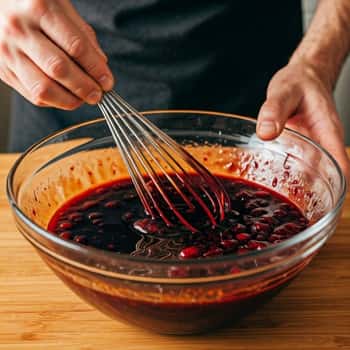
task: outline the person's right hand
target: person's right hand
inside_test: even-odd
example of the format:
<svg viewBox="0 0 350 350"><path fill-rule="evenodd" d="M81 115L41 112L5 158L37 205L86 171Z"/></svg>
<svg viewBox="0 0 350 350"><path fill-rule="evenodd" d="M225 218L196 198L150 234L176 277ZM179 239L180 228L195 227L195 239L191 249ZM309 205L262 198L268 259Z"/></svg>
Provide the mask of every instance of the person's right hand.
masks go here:
<svg viewBox="0 0 350 350"><path fill-rule="evenodd" d="M83 103L95 104L100 100L103 90L108 91L113 87L114 83L112 74L107 64L107 58L99 46L94 31L80 16L74 8L69 0L0 0L0 79L12 87L35 105L53 107L69 110L75 109Z"/></svg>

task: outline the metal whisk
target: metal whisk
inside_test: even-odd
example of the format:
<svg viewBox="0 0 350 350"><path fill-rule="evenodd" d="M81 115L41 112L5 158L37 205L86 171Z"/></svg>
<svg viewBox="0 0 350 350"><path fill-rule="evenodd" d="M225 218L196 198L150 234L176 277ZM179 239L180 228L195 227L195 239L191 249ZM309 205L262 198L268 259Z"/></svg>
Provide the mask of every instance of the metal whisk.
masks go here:
<svg viewBox="0 0 350 350"><path fill-rule="evenodd" d="M230 208L230 200L222 184L203 166L197 160L170 137L132 107L120 96L114 91L110 91L105 94L98 105L107 123L123 159L138 194L147 214L154 218L161 218L167 226L178 226L179 222L188 229L194 232L198 231L198 217L202 218L211 225L215 226L224 219L225 213ZM197 219L193 221L193 213Z"/></svg>

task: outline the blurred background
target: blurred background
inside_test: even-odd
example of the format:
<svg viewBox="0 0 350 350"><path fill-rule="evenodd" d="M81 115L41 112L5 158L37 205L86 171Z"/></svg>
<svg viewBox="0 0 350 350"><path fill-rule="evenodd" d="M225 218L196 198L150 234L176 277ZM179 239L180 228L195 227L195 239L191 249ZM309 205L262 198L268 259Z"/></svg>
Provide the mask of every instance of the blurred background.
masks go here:
<svg viewBox="0 0 350 350"><path fill-rule="evenodd" d="M344 67L336 88L335 95L337 108L345 127L346 139L347 145L350 145L350 101L349 97L350 83L350 57ZM10 89L0 82L0 152L6 151L7 137L9 123L10 105ZM304 27L306 29L312 17L317 1L318 0L303 0Z"/></svg>

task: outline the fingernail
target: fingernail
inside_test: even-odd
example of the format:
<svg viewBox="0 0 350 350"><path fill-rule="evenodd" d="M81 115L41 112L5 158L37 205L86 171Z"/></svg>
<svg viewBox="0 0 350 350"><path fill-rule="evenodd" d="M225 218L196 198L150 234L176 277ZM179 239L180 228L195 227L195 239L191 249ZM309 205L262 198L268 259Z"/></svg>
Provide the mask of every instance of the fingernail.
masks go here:
<svg viewBox="0 0 350 350"><path fill-rule="evenodd" d="M113 82L112 78L107 75L102 75L98 80L98 81L105 91L106 90L110 90L113 86Z"/></svg>
<svg viewBox="0 0 350 350"><path fill-rule="evenodd" d="M97 104L100 100L102 96L102 92L98 90L95 90L91 92L87 97L87 102L93 104Z"/></svg>
<svg viewBox="0 0 350 350"><path fill-rule="evenodd" d="M275 122L273 121L263 121L258 124L258 131L261 136L266 137L272 137L276 136L278 129L277 131L277 126Z"/></svg>

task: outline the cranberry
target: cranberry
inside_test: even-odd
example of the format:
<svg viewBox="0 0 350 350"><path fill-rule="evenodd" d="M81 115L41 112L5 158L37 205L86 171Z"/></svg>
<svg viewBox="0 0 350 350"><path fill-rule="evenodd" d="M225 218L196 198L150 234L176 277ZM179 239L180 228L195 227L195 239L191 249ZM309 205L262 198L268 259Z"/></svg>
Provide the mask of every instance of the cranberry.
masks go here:
<svg viewBox="0 0 350 350"><path fill-rule="evenodd" d="M99 212L92 212L88 214L88 219L92 221L96 219L98 219L102 217L103 217L103 213Z"/></svg>
<svg viewBox="0 0 350 350"><path fill-rule="evenodd" d="M253 223L251 226L251 232L254 234L262 233L263 234L268 234L271 230L271 229L270 225L266 224L267 223L259 222L260 221Z"/></svg>
<svg viewBox="0 0 350 350"><path fill-rule="evenodd" d="M104 207L110 209L114 209L120 207L121 203L119 200L113 200L106 202L104 205Z"/></svg>
<svg viewBox="0 0 350 350"><path fill-rule="evenodd" d="M235 198L240 201L245 201L250 198L252 197L252 196L251 192L250 192L246 190L243 190L239 191L239 192L235 194Z"/></svg>
<svg viewBox="0 0 350 350"><path fill-rule="evenodd" d="M281 203L279 206L279 208L284 210L288 212L292 210L293 210L293 208L290 204L286 203Z"/></svg>
<svg viewBox="0 0 350 350"><path fill-rule="evenodd" d="M257 209L253 209L251 212L251 215L255 217L261 216L266 214L269 212L266 209L262 208L255 208Z"/></svg>
<svg viewBox="0 0 350 350"><path fill-rule="evenodd" d="M93 219L91 222L93 225L100 226L100 224L104 224L104 220L101 218L95 218L97 219Z"/></svg>
<svg viewBox="0 0 350 350"><path fill-rule="evenodd" d="M267 215L265 215L261 217L260 216L259 220L262 224L263 223L273 226L271 225L274 225L278 224L279 221L275 218L271 216Z"/></svg>
<svg viewBox="0 0 350 350"><path fill-rule="evenodd" d="M266 198L270 198L271 196L269 192L261 190L259 190L255 192L254 195L256 197Z"/></svg>
<svg viewBox="0 0 350 350"><path fill-rule="evenodd" d="M59 237L63 239L68 240L72 239L73 235L72 232L68 231L63 231L65 232L60 233Z"/></svg>
<svg viewBox="0 0 350 350"><path fill-rule="evenodd" d="M68 221L64 221L60 223L59 226L60 229L67 230L71 229L73 226L72 222Z"/></svg>
<svg viewBox="0 0 350 350"><path fill-rule="evenodd" d="M179 257L183 259L196 258L200 256L200 252L199 248L194 246L190 246L182 249L179 255Z"/></svg>
<svg viewBox="0 0 350 350"><path fill-rule="evenodd" d="M81 244L87 244L87 237L84 235L77 235L74 237L74 241Z"/></svg>
<svg viewBox="0 0 350 350"><path fill-rule="evenodd" d="M226 239L221 241L221 245L224 249L226 251L231 251L235 249L238 245L238 241L233 239Z"/></svg>
<svg viewBox="0 0 350 350"><path fill-rule="evenodd" d="M289 222L288 222L277 227L273 232L276 234L287 236L289 236L292 234L294 234L300 232L301 228L300 226L295 223Z"/></svg>
<svg viewBox="0 0 350 350"><path fill-rule="evenodd" d="M79 222L83 221L84 217L82 213L78 212L72 212L74 213L69 214L68 219L73 222L75 223L79 223Z"/></svg>
<svg viewBox="0 0 350 350"><path fill-rule="evenodd" d="M252 241L249 241L247 245L249 249L254 250L261 250L261 249L266 247L268 243L254 240L250 240Z"/></svg>
<svg viewBox="0 0 350 350"><path fill-rule="evenodd" d="M135 229L144 233L151 234L160 234L164 233L164 227L159 223L152 219L144 218L146 219L140 219L134 222L133 226Z"/></svg>
<svg viewBox="0 0 350 350"><path fill-rule="evenodd" d="M247 230L247 226L239 223L235 224L232 228L232 231L235 233L243 232Z"/></svg>
<svg viewBox="0 0 350 350"><path fill-rule="evenodd" d="M245 233L240 233L236 235L236 239L239 241L245 241L249 240L251 236L249 235L251 234Z"/></svg>
<svg viewBox="0 0 350 350"><path fill-rule="evenodd" d="M269 203L268 201L263 199L257 198L258 199L253 199L247 202L247 204L245 206L246 209L249 210L253 210L260 207L265 207L269 205ZM254 215L253 213L252 215Z"/></svg>
<svg viewBox="0 0 350 350"><path fill-rule="evenodd" d="M269 236L268 240L273 243L277 243L275 242L278 241L282 240L283 236L282 238L282 235L281 235L274 233L270 236Z"/></svg>
<svg viewBox="0 0 350 350"><path fill-rule="evenodd" d="M283 209L279 208L280 209L276 209L273 213L274 217L281 218L283 218L287 216L287 212Z"/></svg>
<svg viewBox="0 0 350 350"><path fill-rule="evenodd" d="M202 255L205 257L216 256L224 254L223 253L223 249L222 249L218 247L215 247L211 248Z"/></svg>
<svg viewBox="0 0 350 350"><path fill-rule="evenodd" d="M99 187L101 188L97 188L95 191L95 194L100 195L106 193L108 190L108 188L104 187Z"/></svg>
<svg viewBox="0 0 350 350"><path fill-rule="evenodd" d="M82 210L86 210L98 205L98 201L96 200L89 200L85 201L82 205Z"/></svg>

